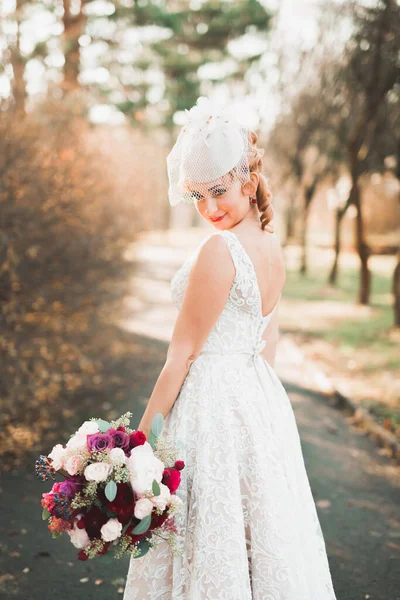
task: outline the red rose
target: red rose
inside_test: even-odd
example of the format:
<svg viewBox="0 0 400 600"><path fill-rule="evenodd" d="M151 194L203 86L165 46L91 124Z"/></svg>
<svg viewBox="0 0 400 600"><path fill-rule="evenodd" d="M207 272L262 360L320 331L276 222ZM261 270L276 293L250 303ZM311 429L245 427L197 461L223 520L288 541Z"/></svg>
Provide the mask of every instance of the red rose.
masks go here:
<svg viewBox="0 0 400 600"><path fill-rule="evenodd" d="M154 513L152 517L150 528L151 530L160 527L164 522L169 515L169 512L167 508L161 515Z"/></svg>
<svg viewBox="0 0 400 600"><path fill-rule="evenodd" d="M175 491L179 486L181 478L180 471L173 468L166 468L163 472L162 483L166 485L169 489L171 493L175 492Z"/></svg>
<svg viewBox="0 0 400 600"><path fill-rule="evenodd" d="M117 431L120 431L125 432L126 430L125 426L121 425L117 427Z"/></svg>
<svg viewBox="0 0 400 600"><path fill-rule="evenodd" d="M175 461L174 467L178 470L182 470L185 466L185 464L183 460L179 460Z"/></svg>
<svg viewBox="0 0 400 600"><path fill-rule="evenodd" d="M88 560L89 557L88 556L84 551L82 548L77 555L78 559L82 561Z"/></svg>
<svg viewBox="0 0 400 600"><path fill-rule="evenodd" d="M107 522L109 517L104 513L97 506L93 505L87 513L83 517L84 525L90 539L99 538L101 537L101 527Z"/></svg>
<svg viewBox="0 0 400 600"><path fill-rule="evenodd" d="M138 430L133 432L130 435L130 448L133 448L137 446L142 445L147 441L146 436L142 431Z"/></svg>

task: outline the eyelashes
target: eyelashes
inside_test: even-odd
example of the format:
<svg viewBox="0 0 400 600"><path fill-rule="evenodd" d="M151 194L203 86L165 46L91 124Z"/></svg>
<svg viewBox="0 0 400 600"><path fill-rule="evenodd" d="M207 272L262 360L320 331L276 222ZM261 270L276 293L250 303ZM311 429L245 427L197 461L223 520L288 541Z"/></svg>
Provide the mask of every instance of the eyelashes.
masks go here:
<svg viewBox="0 0 400 600"><path fill-rule="evenodd" d="M215 196L219 196L223 195L226 191L226 189L222 188L218 188L213 191L213 195ZM197 199L199 201L204 199L204 195L203 197L199 192L193 192L192 191L191 196L193 199Z"/></svg>

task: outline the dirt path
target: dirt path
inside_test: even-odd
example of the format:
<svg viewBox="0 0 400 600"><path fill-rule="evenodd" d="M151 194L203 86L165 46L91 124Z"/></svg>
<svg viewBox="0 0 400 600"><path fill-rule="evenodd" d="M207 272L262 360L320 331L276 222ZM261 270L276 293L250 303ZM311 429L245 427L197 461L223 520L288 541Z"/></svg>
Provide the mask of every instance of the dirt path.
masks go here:
<svg viewBox="0 0 400 600"><path fill-rule="evenodd" d="M331 408L317 390L318 382L314 374L303 368L300 355L288 340L280 339L276 369L291 399L299 429L306 466L325 538L333 580L338 600L400 600L400 486L399 471L371 440L354 429L342 413ZM76 551L65 536L53 541L41 518L40 494L48 488L36 480L33 472L34 459L33 455L20 470L7 473L1 479L0 508L1 521L0 534L0 598L40 600L103 600L121 597L128 565L128 559L104 564L97 561L76 561ZM132 386L115 407L117 414L130 410L134 412L133 426L137 425L163 363L176 312L170 302L169 279L188 251L205 233L200 231L191 236L175 235L169 239L155 234L139 243L132 252L136 256L134 294L126 300L126 314L116 324L116 332L121 328L142 351L131 359ZM78 422L89 416L82 412Z"/></svg>

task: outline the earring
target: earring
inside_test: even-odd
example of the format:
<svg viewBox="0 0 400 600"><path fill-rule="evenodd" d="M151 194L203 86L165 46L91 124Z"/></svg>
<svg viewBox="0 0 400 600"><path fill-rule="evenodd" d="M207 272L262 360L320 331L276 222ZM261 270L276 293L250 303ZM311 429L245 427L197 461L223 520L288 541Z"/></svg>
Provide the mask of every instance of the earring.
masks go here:
<svg viewBox="0 0 400 600"><path fill-rule="evenodd" d="M249 204L256 204L257 200L257 199L254 195L253 197L249 197Z"/></svg>

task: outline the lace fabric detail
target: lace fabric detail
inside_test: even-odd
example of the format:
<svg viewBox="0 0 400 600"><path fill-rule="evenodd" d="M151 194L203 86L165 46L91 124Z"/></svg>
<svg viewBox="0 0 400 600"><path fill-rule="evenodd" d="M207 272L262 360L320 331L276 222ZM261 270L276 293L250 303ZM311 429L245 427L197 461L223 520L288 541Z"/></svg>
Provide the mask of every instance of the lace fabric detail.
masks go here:
<svg viewBox="0 0 400 600"><path fill-rule="evenodd" d="M227 302L200 354L191 366L172 409L165 419L162 434L181 447L185 467L181 472L181 484L176 493L183 500L185 509L177 519L177 526L183 538L182 556L173 556L163 541L140 559L131 559L123 600L267 600L336 600L331 578L324 540L304 463L297 426L289 398L275 371L259 353L264 345L262 334L273 312L263 318L260 293L254 267L236 235L230 231L221 231L230 251L236 270ZM171 293L174 302L180 309L191 266L207 236L171 279Z"/></svg>
<svg viewBox="0 0 400 600"><path fill-rule="evenodd" d="M228 352L234 347L236 352L245 351L251 351L259 347L263 333L278 304L279 299L274 308L267 316L262 316L262 303L258 283L253 264L243 246L234 233L228 230L224 230L210 235L203 240L195 251L183 264L171 280L171 294L174 302L179 310L181 307L189 273L201 247L212 235L221 235L225 240L229 249L235 268L235 274L226 305L204 344L203 351Z"/></svg>

